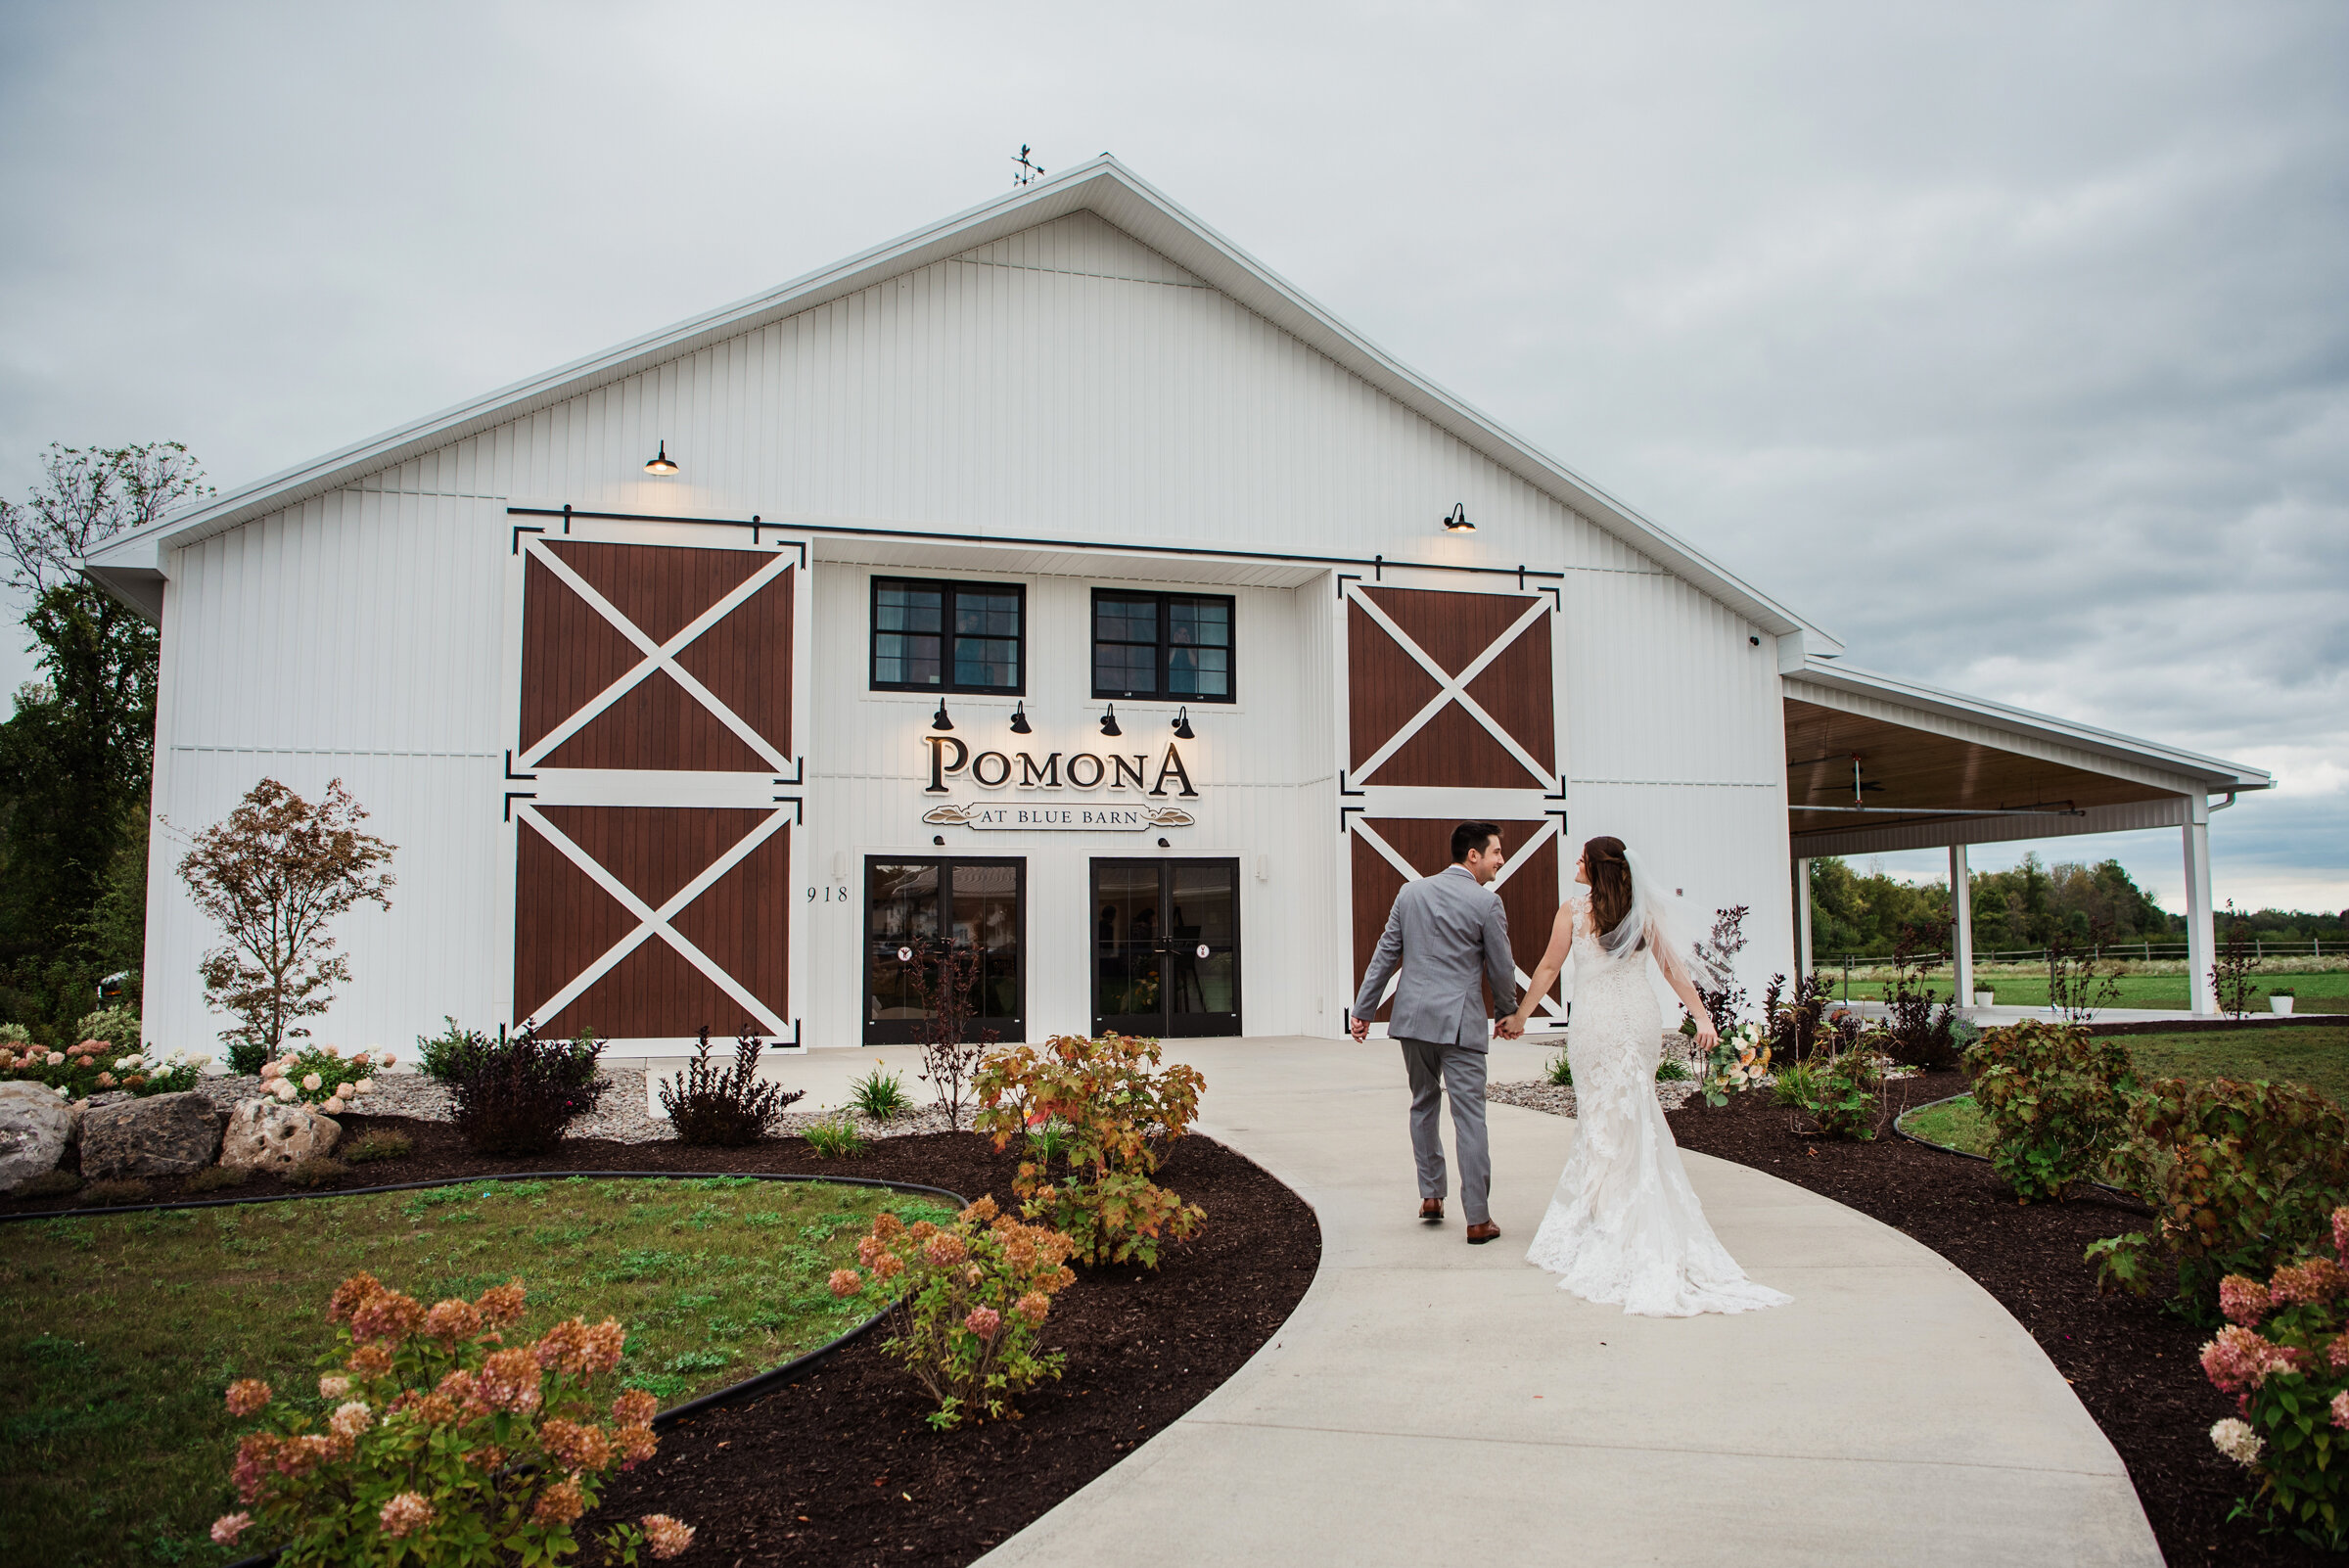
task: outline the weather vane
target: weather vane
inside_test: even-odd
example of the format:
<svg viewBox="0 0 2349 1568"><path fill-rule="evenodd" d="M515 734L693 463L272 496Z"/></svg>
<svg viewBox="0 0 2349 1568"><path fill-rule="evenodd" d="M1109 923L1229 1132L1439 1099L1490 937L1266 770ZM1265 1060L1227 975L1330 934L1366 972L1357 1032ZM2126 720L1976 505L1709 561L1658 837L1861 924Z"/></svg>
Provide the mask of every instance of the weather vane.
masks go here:
<svg viewBox="0 0 2349 1568"><path fill-rule="evenodd" d="M1014 177L1015 188L1027 186L1045 173L1044 168L1031 160L1032 148L1024 142L1013 160L1019 167Z"/></svg>

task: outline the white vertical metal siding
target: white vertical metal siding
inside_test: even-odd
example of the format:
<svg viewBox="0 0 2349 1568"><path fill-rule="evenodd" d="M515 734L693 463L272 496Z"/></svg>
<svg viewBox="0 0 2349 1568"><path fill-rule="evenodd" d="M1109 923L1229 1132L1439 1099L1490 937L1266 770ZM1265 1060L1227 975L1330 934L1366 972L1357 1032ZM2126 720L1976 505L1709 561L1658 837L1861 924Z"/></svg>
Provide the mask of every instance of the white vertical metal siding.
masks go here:
<svg viewBox="0 0 2349 1568"><path fill-rule="evenodd" d="M511 837L497 813L510 704L500 679L508 498L616 511L860 524L939 532L1494 565L1566 573L1560 697L1576 836L1615 821L1686 870L1691 899L1751 902L1759 951L1788 944L1777 675L1735 618L1611 535L1095 216L1079 212L547 407L181 552L170 564L157 807L182 833L216 818L264 772L306 790L343 775L401 852L394 910L354 914L340 933L357 973L319 1033L338 1041L400 1043L441 1016L502 1017L511 960ZM1247 1029L1333 1033L1350 985L1351 934L1320 894L1340 879L1333 756L1334 592L1319 586L1240 589L1241 704L1194 710L1202 818L1177 851L1241 859ZM808 907L808 1038L856 1039L861 853L926 850L917 773L931 700L865 692L863 570L833 564L815 574L807 883L827 884L836 849L849 852L849 903ZM1084 1027L1083 856L1092 850L1057 840L1031 850L1031 1030ZM1078 748L1087 708L1086 577L1041 576L1032 581L1031 710L1041 744ZM174 1045L210 1035L193 967L208 939L169 874L151 880L149 1003L160 1038ZM1000 723L1010 704L954 698L957 727ZM1135 704L1128 734L1162 733L1173 709ZM683 474L653 481L640 466L664 439ZM1458 500L1479 531L1454 538L1435 524ZM978 849L1013 853L1011 836L988 834ZM158 872L178 857L159 833Z"/></svg>

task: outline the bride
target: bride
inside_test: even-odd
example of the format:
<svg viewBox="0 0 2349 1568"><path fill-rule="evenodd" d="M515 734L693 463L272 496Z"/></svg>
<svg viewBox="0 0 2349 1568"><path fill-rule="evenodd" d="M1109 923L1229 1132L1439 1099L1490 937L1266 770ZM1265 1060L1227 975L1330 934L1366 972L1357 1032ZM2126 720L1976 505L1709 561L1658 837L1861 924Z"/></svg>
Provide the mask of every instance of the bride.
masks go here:
<svg viewBox="0 0 2349 1568"><path fill-rule="evenodd" d="M1588 898L1572 898L1557 911L1550 943L1506 1032L1516 1038L1572 954L1575 976L1567 1049L1578 1110L1575 1141L1527 1260L1560 1276L1561 1290L1653 1317L1744 1312L1787 1304L1792 1298L1749 1280L1716 1238L1692 1189L1653 1087L1664 1030L1648 971L1651 958L1698 1024L1697 1045L1709 1051L1719 1038L1689 975L1700 956L1675 937L1658 894L1619 838L1595 837L1587 842L1575 880L1590 889Z"/></svg>

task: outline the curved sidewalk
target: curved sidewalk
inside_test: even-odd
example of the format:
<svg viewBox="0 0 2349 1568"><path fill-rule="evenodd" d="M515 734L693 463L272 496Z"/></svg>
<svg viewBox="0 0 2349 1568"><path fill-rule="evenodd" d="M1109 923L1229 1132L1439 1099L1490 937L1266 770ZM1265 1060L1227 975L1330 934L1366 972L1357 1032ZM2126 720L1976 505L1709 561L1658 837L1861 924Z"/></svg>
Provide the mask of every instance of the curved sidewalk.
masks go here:
<svg viewBox="0 0 2349 1568"><path fill-rule="evenodd" d="M1563 1295L1522 1258L1572 1138L1571 1121L1503 1105L1490 1105L1499 1242L1466 1247L1455 1198L1443 1228L1417 1224L1397 1049L1291 1038L1168 1042L1208 1076L1201 1128L1279 1175L1318 1211L1325 1250L1316 1278L1292 1318L1233 1378L1159 1436L982 1560L990 1568L1275 1562L1306 1564L1562 1563L1967 1565L2162 1563L2120 1459L2035 1343L1985 1291L1922 1245L1841 1205L1734 1164L1689 1155L1690 1173L1718 1232L1750 1273L1797 1298L1776 1312L1669 1321L1633 1317ZM1537 1077L1543 1049L1517 1043L1495 1055L1496 1081Z"/></svg>

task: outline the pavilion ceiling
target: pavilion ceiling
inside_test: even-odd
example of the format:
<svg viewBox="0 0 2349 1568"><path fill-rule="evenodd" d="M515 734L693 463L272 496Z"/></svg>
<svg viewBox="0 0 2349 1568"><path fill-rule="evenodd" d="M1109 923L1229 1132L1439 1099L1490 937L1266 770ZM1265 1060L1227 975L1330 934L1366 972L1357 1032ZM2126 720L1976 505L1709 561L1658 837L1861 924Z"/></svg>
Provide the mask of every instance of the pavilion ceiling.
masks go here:
<svg viewBox="0 0 2349 1568"><path fill-rule="evenodd" d="M2154 786L1788 698L1784 704L1790 833L1798 850L1805 835L1931 820L1952 821L1947 812L2070 811L2165 798L2172 793ZM1803 807L1869 807L1869 811L1806 811Z"/></svg>

